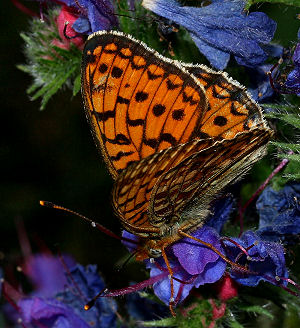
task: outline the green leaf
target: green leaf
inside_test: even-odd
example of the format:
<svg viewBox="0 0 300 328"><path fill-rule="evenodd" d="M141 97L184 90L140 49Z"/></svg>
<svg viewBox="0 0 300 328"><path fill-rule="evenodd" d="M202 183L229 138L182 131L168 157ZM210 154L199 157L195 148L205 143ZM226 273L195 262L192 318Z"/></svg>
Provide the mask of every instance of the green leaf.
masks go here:
<svg viewBox="0 0 300 328"><path fill-rule="evenodd" d="M58 14L57 9L50 11L43 23L38 19L33 19L31 23L31 31L28 33L21 33L21 36L26 43L25 54L27 58L27 65L18 65L18 68L25 72L30 74L34 79L31 85L26 91L30 95L32 100L41 98L41 104L40 109L44 109L50 98L55 94L64 86L73 89L73 95L77 94L80 89L80 77L81 51L75 45L71 44L68 50L53 45L53 40L61 40L56 26L55 18Z"/></svg>
<svg viewBox="0 0 300 328"><path fill-rule="evenodd" d="M299 115L295 114L287 114L271 113L267 113L269 114L265 114L265 117L280 119L281 120L296 127L296 128L300 129L300 119Z"/></svg>
<svg viewBox="0 0 300 328"><path fill-rule="evenodd" d="M243 324L242 326L238 321L237 322L235 318L231 318L228 323L229 325L229 327L234 328L244 328Z"/></svg>
<svg viewBox="0 0 300 328"><path fill-rule="evenodd" d="M253 305L249 306L247 306L241 307L241 310L243 310L249 313L252 313L264 315L270 318L271 319L273 319L273 315L267 310L261 306Z"/></svg>
<svg viewBox="0 0 300 328"><path fill-rule="evenodd" d="M26 73L30 73L30 70L28 66L26 65L18 64L20 65L16 65L17 68L22 71Z"/></svg>
<svg viewBox="0 0 300 328"><path fill-rule="evenodd" d="M296 152L300 152L300 144L293 144L278 142L270 142L274 145L278 147L286 150L290 150Z"/></svg>
<svg viewBox="0 0 300 328"><path fill-rule="evenodd" d="M143 327L173 327L177 326L176 322L176 318L170 317L171 318L167 318L159 320L152 321L142 322Z"/></svg>
<svg viewBox="0 0 300 328"><path fill-rule="evenodd" d="M284 159L289 159L291 161L295 161L300 162L300 154L278 154L278 157ZM300 170L300 165L299 168Z"/></svg>
<svg viewBox="0 0 300 328"><path fill-rule="evenodd" d="M78 95L76 94L80 91L81 85L81 75L79 75L74 79L73 88L73 96Z"/></svg>
<svg viewBox="0 0 300 328"><path fill-rule="evenodd" d="M247 11L251 6L252 5L258 3L266 3L264 2L273 3L279 3L283 4L288 5L299 7L300 7L300 5L299 0L248 0L246 5L245 8Z"/></svg>

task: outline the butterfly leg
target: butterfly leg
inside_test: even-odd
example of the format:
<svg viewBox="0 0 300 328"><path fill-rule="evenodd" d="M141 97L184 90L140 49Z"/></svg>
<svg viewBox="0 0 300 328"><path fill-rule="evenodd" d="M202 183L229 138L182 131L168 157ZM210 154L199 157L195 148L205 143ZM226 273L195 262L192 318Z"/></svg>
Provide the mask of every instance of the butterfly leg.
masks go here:
<svg viewBox="0 0 300 328"><path fill-rule="evenodd" d="M181 230L178 230L178 234L182 236L182 237L186 237L196 241L200 243L209 248L222 258L225 262L229 264L234 268L235 268L240 271L250 274L257 274L254 272L252 272L247 269L247 267L240 265L234 262L229 259L218 250L211 244L190 235Z"/></svg>
<svg viewBox="0 0 300 328"><path fill-rule="evenodd" d="M174 297L174 284L173 275L173 271L171 267L165 251L165 248L167 245L163 246L162 247L162 255L166 264L168 270L170 275L170 283L171 295L169 303L169 308L171 313L173 317L176 317L176 314L174 310L174 304L175 306Z"/></svg>

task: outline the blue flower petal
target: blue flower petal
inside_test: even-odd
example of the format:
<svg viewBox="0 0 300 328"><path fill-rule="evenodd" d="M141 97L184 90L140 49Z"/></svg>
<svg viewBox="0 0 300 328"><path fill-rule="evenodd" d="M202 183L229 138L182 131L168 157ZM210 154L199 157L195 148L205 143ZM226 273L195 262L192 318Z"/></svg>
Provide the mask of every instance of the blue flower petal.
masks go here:
<svg viewBox="0 0 300 328"><path fill-rule="evenodd" d="M55 296L59 291L63 290L67 282L65 275L65 269L63 264L61 260L57 257L51 255L45 254L39 254L28 257L25 262L23 271L30 280L35 288L33 295L46 298ZM65 263L69 268L75 265L75 260L69 256L63 254L63 259Z"/></svg>
<svg viewBox="0 0 300 328"><path fill-rule="evenodd" d="M54 299L44 299L35 297L33 298L23 299L18 302L18 306L20 310L22 315L22 319L25 325L31 324L35 327L54 328L52 327L61 328L90 328L90 326L74 312L72 308Z"/></svg>
<svg viewBox="0 0 300 328"><path fill-rule="evenodd" d="M257 233L262 238L275 241L280 239L285 240L284 234L296 234L300 233L300 205L298 200L300 199L300 183L293 183L291 184L287 184L282 190L278 191L273 190L271 187L267 187L260 196L256 204L260 219L259 226Z"/></svg>
<svg viewBox="0 0 300 328"><path fill-rule="evenodd" d="M204 270L206 270L206 265L210 263L214 263L217 267L216 271L220 272L214 276L215 280L213 282L214 282L220 279L223 274L226 267L226 264L214 251L200 243L189 238L184 238L175 243L172 247L174 254L178 259L181 265L188 273L192 275L203 274ZM204 226L193 233L191 235L197 238L213 245L218 251L223 252L219 239L220 238L217 232L213 228ZM208 282L212 282L210 278Z"/></svg>
<svg viewBox="0 0 300 328"><path fill-rule="evenodd" d="M211 206L213 213L208 220L205 225L206 226L214 228L214 229L220 234L224 225L227 221L233 209L234 202L232 196L228 196L225 198L221 198L215 201Z"/></svg>
<svg viewBox="0 0 300 328"><path fill-rule="evenodd" d="M226 67L230 59L230 54L215 47L210 45L206 42L200 38L199 38L197 34L190 32L191 36L196 45L199 49L202 54L208 59L211 64L211 65L220 70L224 70Z"/></svg>
<svg viewBox="0 0 300 328"><path fill-rule="evenodd" d="M82 34L88 33L91 29L91 27L88 19L84 17L80 17L73 23L72 28L78 33L84 33Z"/></svg>
<svg viewBox="0 0 300 328"><path fill-rule="evenodd" d="M76 266L70 269L70 274L66 275L72 289L63 292L59 294L59 298L76 310L85 321L98 327L105 328L115 327L116 323L116 312L117 308L115 300L111 298L98 298L94 306L89 311L85 311L83 307L86 301L91 299L101 291L105 286L103 281L97 272L97 265L89 265L85 267L78 264ZM84 296L85 300L78 296L74 297L74 282L76 286Z"/></svg>
<svg viewBox="0 0 300 328"><path fill-rule="evenodd" d="M262 103L268 100L274 95L274 91L272 87L271 86L269 78L267 74L266 74L272 67L272 65L261 65L253 69L248 69L249 74L251 81L251 85L248 89L249 94L250 93L254 100L258 101L258 102Z"/></svg>
<svg viewBox="0 0 300 328"><path fill-rule="evenodd" d="M173 281L174 287L174 298L177 299L178 303L182 302L189 294L191 290L194 286L193 281L194 283L193 277L189 274L181 267L180 270L176 270L175 277L185 282L189 282L192 278L192 283L182 283L174 279ZM169 277L167 276L166 278L153 284L153 289L156 296L168 306L170 301L171 295L171 286ZM161 268L167 270L166 265L162 257L154 261L161 267L157 267L156 263L151 263L148 260L147 268L150 268L150 277L154 277L162 273ZM171 268L176 268L180 267L179 261L173 260L169 260Z"/></svg>
<svg viewBox="0 0 300 328"><path fill-rule="evenodd" d="M212 0L209 5L202 7L193 7L183 6L174 0L143 0L143 6L161 16L171 20L186 28L190 32L193 39L201 52L208 58L212 65L219 69L225 68L228 62L230 53L234 55L238 63L248 66L255 66L262 63L267 57L267 55L259 44L271 42L276 29L276 23L265 14L260 12L254 12L247 15L243 11L245 1L219 0ZM214 55L212 49L216 49L220 58Z"/></svg>
<svg viewBox="0 0 300 328"><path fill-rule="evenodd" d="M259 236L254 231L247 231L239 238L231 238L237 243L245 248L251 247L248 252L250 258L247 259L246 255L242 253L240 249L232 243L228 241L225 241L227 256L233 261L244 266L247 263L249 271L251 271L251 274L241 272L233 268L231 271L231 277L241 284L248 286L256 286L261 281L267 281L273 284L280 283L275 279L278 277L288 278L288 272L285 265L284 248L278 243L261 240ZM284 285L288 284L284 281L280 282Z"/></svg>
<svg viewBox="0 0 300 328"><path fill-rule="evenodd" d="M132 243L126 240L122 240L122 244L132 253L137 248L137 244L134 242L138 242L140 238L136 235L132 234L125 230L123 230L122 234L122 238L123 237L127 239L131 239L133 241Z"/></svg>

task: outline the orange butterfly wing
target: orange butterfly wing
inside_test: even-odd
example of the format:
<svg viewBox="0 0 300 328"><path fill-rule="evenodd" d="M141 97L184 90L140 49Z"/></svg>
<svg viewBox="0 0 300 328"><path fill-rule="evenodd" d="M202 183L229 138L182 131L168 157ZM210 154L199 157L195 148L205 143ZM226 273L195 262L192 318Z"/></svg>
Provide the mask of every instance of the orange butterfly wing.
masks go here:
<svg viewBox="0 0 300 328"><path fill-rule="evenodd" d="M245 88L222 72L216 72L202 65L185 64L165 58L141 42L119 32L99 31L90 36L84 49L82 67L82 89L87 117L91 124L94 136L112 175L116 180L113 191L113 205L125 228L132 232L145 238L145 245L153 238L165 245L180 238L175 229L191 230L202 225L208 216L210 203L226 185L237 180L264 154L267 143L273 134L266 124L260 108L247 93Z"/></svg>
<svg viewBox="0 0 300 328"><path fill-rule="evenodd" d="M224 73L214 71L202 65L197 66L183 63L166 58L149 48L145 44L119 32L99 31L89 37L83 53L82 70L82 91L87 116L91 124L95 140L101 150L110 172L114 178L132 163L164 149L185 143L196 138L232 139L239 132L246 131L256 126L265 126L259 106L248 96L243 87L231 79Z"/></svg>
<svg viewBox="0 0 300 328"><path fill-rule="evenodd" d="M109 32L102 31L96 33L88 40L84 49L82 71L82 88L87 116L93 128L95 138L100 147L111 173L114 177L131 163L146 157L168 147L187 142L195 133L199 124L199 115L207 106L204 90L197 80L179 65L161 56L157 53L139 42L118 32Z"/></svg>
<svg viewBox="0 0 300 328"><path fill-rule="evenodd" d="M200 130L203 136L207 135L214 138L223 138L227 139L234 138L237 133L247 131L256 126L267 128L260 108L253 100L247 92L244 86L241 85L228 76L226 72L217 72L203 65L199 65L183 64L186 69L197 78L200 83L204 88L207 99L208 105L207 109L201 118Z"/></svg>
<svg viewBox="0 0 300 328"><path fill-rule="evenodd" d="M228 184L238 180L247 172L256 161L264 155L266 145L272 135L271 130L257 128L248 132L238 134L235 139L225 140L215 142L211 139L197 139L182 145L164 150L133 164L119 175L116 181L113 192L113 202L116 214L120 217L125 227L131 231L142 236L147 236L151 235L162 236L164 232L176 225L182 228L190 229L195 226L199 227L201 222L204 223L209 213L209 205L219 192Z"/></svg>

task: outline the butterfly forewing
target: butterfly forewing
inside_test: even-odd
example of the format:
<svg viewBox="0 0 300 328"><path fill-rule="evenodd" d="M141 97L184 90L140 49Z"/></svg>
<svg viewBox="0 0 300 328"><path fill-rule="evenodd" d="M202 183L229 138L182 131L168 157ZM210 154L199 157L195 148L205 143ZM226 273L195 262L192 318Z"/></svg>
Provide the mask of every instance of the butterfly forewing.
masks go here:
<svg viewBox="0 0 300 328"><path fill-rule="evenodd" d="M82 91L84 96L86 112L94 131L94 135L100 146L111 173L114 177L131 163L161 150L190 140L197 130L200 115L207 105L203 88L192 75L187 72L179 63L175 64L139 42L120 33L99 32L93 35L86 44L83 57L82 80Z"/></svg>
<svg viewBox="0 0 300 328"><path fill-rule="evenodd" d="M199 82L204 88L208 103L207 109L201 117L201 123L199 128L203 137L208 136L229 139L233 138L236 134L258 126L266 128L266 124L263 119L261 109L249 95L244 87L232 79L224 72L217 72L203 65L199 65L183 64L186 69L197 78Z"/></svg>
<svg viewBox="0 0 300 328"><path fill-rule="evenodd" d="M141 42L119 32L112 32L100 31L90 36L83 53L82 76L82 88L87 116L91 124L96 142L99 146L111 173L114 178L129 165L161 150L185 143L195 138L204 138L233 139L237 133L249 130L257 126L265 127L260 108L248 95L243 87L223 73L214 71L202 65L190 65L171 60L158 54Z"/></svg>

